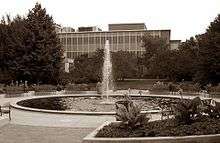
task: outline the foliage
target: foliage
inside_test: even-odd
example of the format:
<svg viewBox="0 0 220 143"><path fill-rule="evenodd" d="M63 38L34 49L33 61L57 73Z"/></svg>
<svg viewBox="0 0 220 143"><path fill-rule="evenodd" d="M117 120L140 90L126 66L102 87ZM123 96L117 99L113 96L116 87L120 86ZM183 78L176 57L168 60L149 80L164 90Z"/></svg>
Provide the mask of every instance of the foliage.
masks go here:
<svg viewBox="0 0 220 143"><path fill-rule="evenodd" d="M36 82L46 83L57 84L57 77L59 77L59 73L61 65L63 55L60 43L55 31L55 25L53 21L52 17L47 14L45 9L42 9L40 4L36 3L35 7L28 13L27 17L23 17L17 16L12 21L8 15L7 17L7 21L3 18L0 24L0 62L1 66L0 68L0 72L4 74L9 73L8 79L2 79L6 82L5 80L26 80L30 83L38 83Z"/></svg>
<svg viewBox="0 0 220 143"><path fill-rule="evenodd" d="M119 123L112 123L109 125L105 126L97 133L96 137L143 137L166 136L182 136L197 135L220 134L220 121L219 123L220 116L220 103L214 102L210 99L211 100L202 100L198 97L191 100L183 99L185 100L177 100L180 102L175 102L174 109L174 118L163 120L158 120L146 123L140 128L128 129L130 128L121 128ZM140 133L141 130L141 135Z"/></svg>
<svg viewBox="0 0 220 143"><path fill-rule="evenodd" d="M197 121L189 125L185 124L176 124L176 123L173 119L161 120L154 121L150 122L147 123L144 129L145 130L145 134L138 134L141 135L137 137L152 137L171 136L181 136L200 135L219 134L220 132L220 124L219 119L215 119L205 118L200 121ZM112 124L106 126L101 129L96 135L96 137L104 137L108 138L119 137L117 138L124 137L133 137L133 133L137 130L130 130L119 128L117 124L116 123L112 123Z"/></svg>
<svg viewBox="0 0 220 143"><path fill-rule="evenodd" d="M15 17L12 21L9 15L7 15L7 20L3 17L0 24L0 63L1 67L0 68L0 72L4 78L1 78L0 80L4 82L8 82L8 81L13 79L16 78L17 72L16 70L18 65L17 64L16 62L21 62L18 60L23 60L21 59L17 59L24 54L24 46L26 34L27 30L24 25L25 21L25 19L19 16Z"/></svg>
<svg viewBox="0 0 220 143"><path fill-rule="evenodd" d="M92 56L88 57L88 55L82 55L74 60L74 68L73 66L70 72L74 82L77 83L92 83L96 82L101 81L102 77L102 73L103 59L104 52L103 54L103 49L98 49ZM115 81L118 80L123 80L126 78L136 77L137 67L137 58L132 55L131 53L123 51L117 51L119 52L110 53L112 54L113 76Z"/></svg>
<svg viewBox="0 0 220 143"><path fill-rule="evenodd" d="M219 61L220 53L220 16L219 14L213 22L211 22L211 23L206 32L206 33L203 34L198 36L198 42L199 46L198 57L199 62L198 65L198 71L196 75L195 79L203 85L210 83L214 84L218 84L219 83L220 75L220 59Z"/></svg>
<svg viewBox="0 0 220 143"><path fill-rule="evenodd" d="M120 121L121 121L121 126L122 128L133 129L139 128L144 126L145 123L148 122L149 118L146 117L146 114L142 114L141 111L142 106L138 105L134 103L133 102L129 96L125 95L125 100L119 101L116 102L116 119Z"/></svg>
<svg viewBox="0 0 220 143"><path fill-rule="evenodd" d="M154 37L148 34L147 34L142 37L143 45L141 45L145 48L145 52L143 56L143 61L142 63L146 66L145 75L151 75L154 77L159 77L163 78L165 73L167 69L163 69L170 63L163 63L168 61L163 58L169 58L169 56L167 55L169 51L168 50L168 46L164 38Z"/></svg>
<svg viewBox="0 0 220 143"><path fill-rule="evenodd" d="M11 94L17 94L24 93L24 86L7 86L2 89L6 92L4 93ZM26 91L29 89L25 89Z"/></svg>
<svg viewBox="0 0 220 143"><path fill-rule="evenodd" d="M75 83L92 83L96 82L101 81L102 73L103 54L103 50L98 49L93 55L94 56L88 57L88 55L82 55L74 60L74 68L73 66L70 72L71 77L72 76Z"/></svg>
<svg viewBox="0 0 220 143"><path fill-rule="evenodd" d="M96 90L96 85L91 83L89 84L69 84L65 86L65 90L68 91L83 91L92 90Z"/></svg>
<svg viewBox="0 0 220 143"><path fill-rule="evenodd" d="M126 51L120 51L112 53L112 61L113 69L113 73L115 80L122 80L122 82L125 78L129 78L136 77L137 71L137 57L136 57L132 54Z"/></svg>
<svg viewBox="0 0 220 143"><path fill-rule="evenodd" d="M35 85L31 87L35 92L45 92L56 91L57 90L57 86L46 84L42 84L40 85Z"/></svg>
<svg viewBox="0 0 220 143"><path fill-rule="evenodd" d="M220 84L219 84L216 86L211 87L210 91L213 92L220 92Z"/></svg>
<svg viewBox="0 0 220 143"><path fill-rule="evenodd" d="M57 77L59 77L59 73L63 59L62 58L63 55L61 46L59 40L55 31L55 23L53 23L53 21L52 17L47 14L45 8L42 9L40 4L36 3L35 7L31 10L29 11L25 24L25 26L28 30L28 36L25 43L26 49L28 49L24 55L23 55L22 59L25 59L25 63L21 63L26 66L24 67L19 67L25 76L25 77L29 77L33 80L31 81L36 81L39 79L44 83L48 83L57 84Z"/></svg>
<svg viewBox="0 0 220 143"><path fill-rule="evenodd" d="M175 105L174 106L174 114L175 118L179 123L190 124L201 116L201 109L202 108L198 107L202 105L202 102L200 98L198 97L195 98L191 100L184 99L180 101L180 102Z"/></svg>
<svg viewBox="0 0 220 143"><path fill-rule="evenodd" d="M180 84L180 88L184 91L189 92L198 92L202 89L200 89L200 85L197 83L193 84L195 83L190 83L184 82Z"/></svg>
<svg viewBox="0 0 220 143"><path fill-rule="evenodd" d="M210 25L205 33L200 35L195 36L195 38L192 37L184 42L182 42L177 50L169 50L166 45L163 39L146 35L143 38L143 47L145 47L146 51L143 62L147 69L145 74L149 74L155 77L163 78L167 78L173 81L182 81L183 79L186 81L193 81L200 84L200 86L204 86L210 83L213 85L217 85L219 83L220 75L220 59L219 61L220 53L220 42L219 44L220 38L220 15L218 15L214 21Z"/></svg>
<svg viewBox="0 0 220 143"><path fill-rule="evenodd" d="M216 100L210 99L205 99L207 100L203 100L204 108L203 106L203 111L206 115L207 113L209 117L212 118L216 119L220 119L220 103L215 101Z"/></svg>
<svg viewBox="0 0 220 143"><path fill-rule="evenodd" d="M151 91L169 91L169 86L163 82L157 81L159 82L154 83L151 89Z"/></svg>

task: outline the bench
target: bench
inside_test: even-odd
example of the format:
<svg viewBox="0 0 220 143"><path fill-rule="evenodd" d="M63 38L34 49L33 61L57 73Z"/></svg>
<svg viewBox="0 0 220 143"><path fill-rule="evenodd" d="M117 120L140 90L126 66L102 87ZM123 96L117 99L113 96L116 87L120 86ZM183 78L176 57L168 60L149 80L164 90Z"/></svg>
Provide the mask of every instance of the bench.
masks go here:
<svg viewBox="0 0 220 143"><path fill-rule="evenodd" d="M0 105L0 115L2 116L4 114L9 114L9 120L11 120L10 108L10 104L9 103L5 103L7 104Z"/></svg>

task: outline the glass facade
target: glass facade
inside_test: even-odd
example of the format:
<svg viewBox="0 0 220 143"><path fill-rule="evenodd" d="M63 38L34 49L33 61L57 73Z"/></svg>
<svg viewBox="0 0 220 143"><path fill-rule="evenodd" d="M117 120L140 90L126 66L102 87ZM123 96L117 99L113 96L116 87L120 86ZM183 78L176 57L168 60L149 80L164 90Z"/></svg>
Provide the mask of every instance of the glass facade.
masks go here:
<svg viewBox="0 0 220 143"><path fill-rule="evenodd" d="M128 51L137 55L138 56L142 56L145 50L142 46L141 48L142 43L141 38L145 33L148 33L153 36L165 38L168 44L169 44L170 38L170 30L128 30L124 31L107 31L101 32L103 31L95 32L78 32L62 33L58 33L58 35L64 50L67 56L67 58L73 59L81 55L85 54L92 55L97 49L101 49L104 48L105 42L107 40L109 40L110 46L110 50L114 52L122 50L123 51Z"/></svg>

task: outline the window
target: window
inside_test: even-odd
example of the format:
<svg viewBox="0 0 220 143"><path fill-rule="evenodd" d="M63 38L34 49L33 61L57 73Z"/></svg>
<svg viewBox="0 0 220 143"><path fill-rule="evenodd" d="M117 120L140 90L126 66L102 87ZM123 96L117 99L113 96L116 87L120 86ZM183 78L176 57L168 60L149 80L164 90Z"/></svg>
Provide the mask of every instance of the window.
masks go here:
<svg viewBox="0 0 220 143"><path fill-rule="evenodd" d="M118 39L119 37L119 42L118 40L119 43L123 43L123 36L119 36Z"/></svg>
<svg viewBox="0 0 220 143"><path fill-rule="evenodd" d="M89 37L89 44L94 44L94 37Z"/></svg>
<svg viewBox="0 0 220 143"><path fill-rule="evenodd" d="M82 45L82 38L80 36L78 39L78 45Z"/></svg>
<svg viewBox="0 0 220 143"><path fill-rule="evenodd" d="M95 43L98 44L100 43L100 37L95 37Z"/></svg>
<svg viewBox="0 0 220 143"><path fill-rule="evenodd" d="M114 36L113 39L113 43L116 44L117 42L117 36Z"/></svg>
<svg viewBox="0 0 220 143"><path fill-rule="evenodd" d="M71 45L71 38L67 38L67 45Z"/></svg>
<svg viewBox="0 0 220 143"><path fill-rule="evenodd" d="M125 36L125 43L129 43L129 36Z"/></svg>
<svg viewBox="0 0 220 143"><path fill-rule="evenodd" d="M83 41L84 39L84 43L82 44L88 44L88 37L84 37Z"/></svg>
<svg viewBox="0 0 220 143"><path fill-rule="evenodd" d="M77 38L73 37L75 38L72 38L72 43L73 45L77 45Z"/></svg>
<svg viewBox="0 0 220 143"><path fill-rule="evenodd" d="M62 38L62 44L65 45L66 45L66 39L64 38Z"/></svg>
<svg viewBox="0 0 220 143"><path fill-rule="evenodd" d="M130 43L136 43L136 37L135 36L131 36L130 39Z"/></svg>
<svg viewBox="0 0 220 143"><path fill-rule="evenodd" d="M101 37L101 43L104 44L105 44L106 37L105 39L105 37Z"/></svg>

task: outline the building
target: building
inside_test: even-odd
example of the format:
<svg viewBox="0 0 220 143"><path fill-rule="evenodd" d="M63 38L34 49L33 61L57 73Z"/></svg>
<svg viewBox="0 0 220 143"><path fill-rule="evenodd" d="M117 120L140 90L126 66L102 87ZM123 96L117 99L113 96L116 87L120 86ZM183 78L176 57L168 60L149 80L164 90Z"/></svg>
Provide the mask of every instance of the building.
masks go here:
<svg viewBox="0 0 220 143"><path fill-rule="evenodd" d="M64 27L61 29L61 33L65 33L76 32L74 31L76 30L71 27Z"/></svg>
<svg viewBox="0 0 220 143"><path fill-rule="evenodd" d="M91 32L94 31L92 32L103 31L101 29L96 26L90 26L88 27L78 27L78 32Z"/></svg>
<svg viewBox="0 0 220 143"><path fill-rule="evenodd" d="M53 25L55 26L55 29L56 33L60 33L62 30L62 29L61 25L57 24Z"/></svg>
<svg viewBox="0 0 220 143"><path fill-rule="evenodd" d="M181 40L170 40L170 46L171 50L177 50L181 42Z"/></svg>
<svg viewBox="0 0 220 143"><path fill-rule="evenodd" d="M109 29L108 31L101 31L101 29L92 27L79 27L77 32L59 32L58 35L63 46L66 57L67 58L73 59L79 56L84 54L88 54L88 56L91 56L96 50L100 48L100 49L104 48L105 42L107 40L109 40L110 46L110 50L114 52L122 50L123 51L128 51L137 55L138 56L142 56L145 50L142 46L141 37L147 33L153 36L158 37L165 39L166 43L170 45L170 40L171 30L147 30L147 29L144 23L125 23L123 24L110 24L108 25Z"/></svg>

